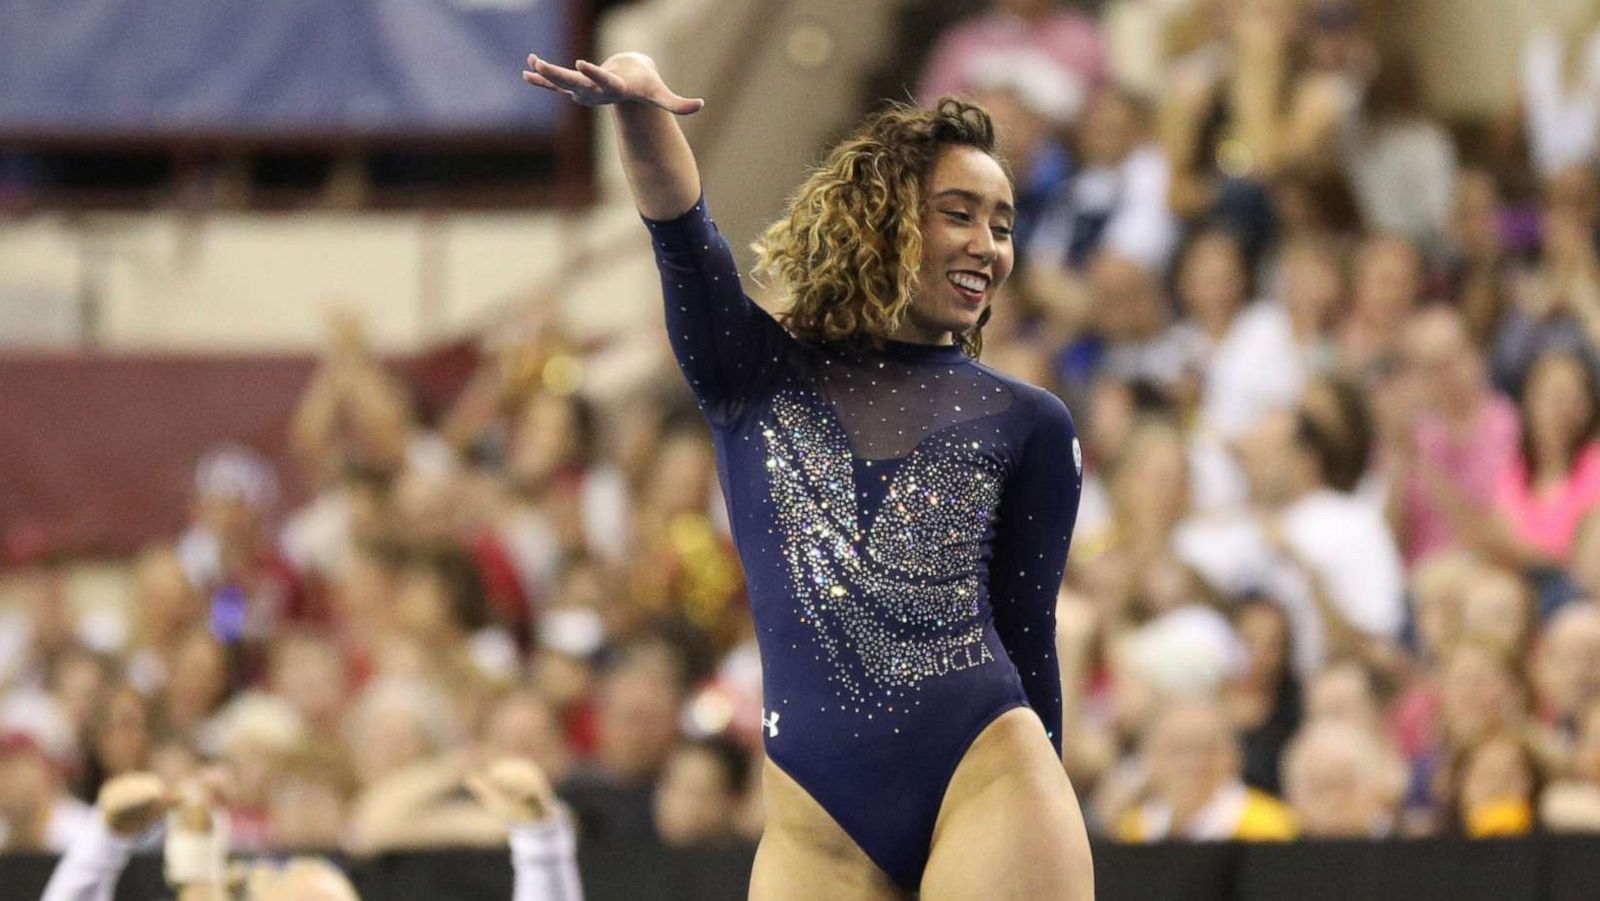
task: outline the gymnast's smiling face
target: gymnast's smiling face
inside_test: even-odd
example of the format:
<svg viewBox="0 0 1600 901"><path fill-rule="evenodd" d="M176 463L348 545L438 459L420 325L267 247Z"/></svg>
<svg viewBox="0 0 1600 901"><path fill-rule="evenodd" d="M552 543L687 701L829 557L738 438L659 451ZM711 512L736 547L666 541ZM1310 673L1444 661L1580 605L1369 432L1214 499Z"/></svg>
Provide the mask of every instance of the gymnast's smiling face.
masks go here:
<svg viewBox="0 0 1600 901"><path fill-rule="evenodd" d="M902 325L891 338L926 344L952 343L955 335L968 333L979 325L984 312L1011 271L1014 259L1012 241L1015 213L1012 185L1003 167L994 157L974 147L957 145L944 150L935 160L925 186L921 226L923 249L917 289Z"/></svg>

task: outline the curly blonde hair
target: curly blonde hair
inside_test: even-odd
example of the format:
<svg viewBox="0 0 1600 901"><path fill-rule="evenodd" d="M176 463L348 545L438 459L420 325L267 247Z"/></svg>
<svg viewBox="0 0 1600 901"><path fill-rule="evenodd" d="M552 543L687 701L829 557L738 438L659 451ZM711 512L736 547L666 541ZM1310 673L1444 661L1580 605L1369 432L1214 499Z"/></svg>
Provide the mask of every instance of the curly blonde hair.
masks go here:
<svg viewBox="0 0 1600 901"><path fill-rule="evenodd" d="M790 292L790 305L779 317L796 337L822 342L879 342L900 327L916 291L923 248L921 229L924 184L940 152L951 146L971 146L996 158L994 126L982 106L946 97L930 109L894 104L868 118L856 131L837 144L788 200L785 217L771 225L755 245L757 275L772 275ZM981 330L990 315L986 308L976 328L954 337L964 353L977 358L982 346Z"/></svg>

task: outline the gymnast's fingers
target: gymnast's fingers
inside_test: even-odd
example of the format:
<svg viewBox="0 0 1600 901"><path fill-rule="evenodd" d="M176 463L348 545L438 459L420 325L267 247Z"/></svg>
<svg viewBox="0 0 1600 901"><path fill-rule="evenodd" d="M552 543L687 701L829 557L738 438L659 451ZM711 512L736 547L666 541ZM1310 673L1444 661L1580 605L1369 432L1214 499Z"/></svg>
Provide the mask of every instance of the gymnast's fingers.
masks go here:
<svg viewBox="0 0 1600 901"><path fill-rule="evenodd" d="M534 71L562 89L593 94L602 94L605 92L587 77L578 71L554 65L542 59L537 59L534 65Z"/></svg>
<svg viewBox="0 0 1600 901"><path fill-rule="evenodd" d="M598 84L620 96L633 97L646 100L670 112L680 115L687 115L696 112L704 106L704 100L684 98L672 91L651 67L651 80L643 86L642 97L639 89L630 87L627 81L616 73L584 60L579 60L576 64L579 70Z"/></svg>
<svg viewBox="0 0 1600 901"><path fill-rule="evenodd" d="M570 92L563 89L551 82L543 76L533 71L525 70L521 73L524 81L532 85L556 92L569 95L570 97Z"/></svg>
<svg viewBox="0 0 1600 901"><path fill-rule="evenodd" d="M689 115L697 112L705 106L705 100L698 98L685 98L667 89L663 88L661 96L651 99L655 104L668 111L678 115Z"/></svg>
<svg viewBox="0 0 1600 901"><path fill-rule="evenodd" d="M615 94L627 96L630 92L627 82L620 76L586 60L577 60L575 64L577 70L600 87Z"/></svg>

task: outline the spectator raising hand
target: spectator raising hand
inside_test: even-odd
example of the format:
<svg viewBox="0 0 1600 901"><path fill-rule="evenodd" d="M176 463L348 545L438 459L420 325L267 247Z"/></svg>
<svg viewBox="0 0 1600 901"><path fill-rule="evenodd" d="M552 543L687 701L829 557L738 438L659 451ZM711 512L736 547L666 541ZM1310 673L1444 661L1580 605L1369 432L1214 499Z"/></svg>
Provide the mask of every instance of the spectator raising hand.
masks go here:
<svg viewBox="0 0 1600 901"><path fill-rule="evenodd" d="M537 823L557 814L558 804L554 790L544 772L531 760L523 758L501 758L467 777L464 783L484 808L511 825Z"/></svg>
<svg viewBox="0 0 1600 901"><path fill-rule="evenodd" d="M114 777L102 788L97 801L98 812L113 835L127 839L136 838L143 835L156 825L175 804L176 798L160 778L150 773L137 772Z"/></svg>
<svg viewBox="0 0 1600 901"><path fill-rule="evenodd" d="M467 777L465 784L484 808L507 823L511 829L510 841L516 877L513 901L582 901L583 893L576 861L577 841L571 819L558 800L547 776L530 758L501 758Z"/></svg>

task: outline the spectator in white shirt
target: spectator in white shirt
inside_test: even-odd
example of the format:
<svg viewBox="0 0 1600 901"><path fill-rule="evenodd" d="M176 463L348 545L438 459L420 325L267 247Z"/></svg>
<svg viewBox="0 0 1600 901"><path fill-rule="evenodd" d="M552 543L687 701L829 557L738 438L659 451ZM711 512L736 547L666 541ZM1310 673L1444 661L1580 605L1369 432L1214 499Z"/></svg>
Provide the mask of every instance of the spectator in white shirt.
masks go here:
<svg viewBox="0 0 1600 901"><path fill-rule="evenodd" d="M1106 247L1156 270L1164 266L1177 238L1177 223L1166 203L1169 170L1158 146L1149 140L1149 110L1140 98L1116 87L1107 87L1094 94L1083 113L1074 144L1076 168L1045 223L1037 229L1028 249L1036 265L1082 269L1096 249Z"/></svg>
<svg viewBox="0 0 1600 901"><path fill-rule="evenodd" d="M1216 588L1232 595L1262 589L1284 603L1294 634L1295 666L1302 673L1315 672L1329 656L1364 655L1373 639L1395 642L1403 621L1403 570L1395 543L1378 505L1352 493L1363 467L1354 437L1360 429L1304 410L1269 415L1238 447L1249 485L1253 509L1192 520L1180 527L1174 539L1179 555Z"/></svg>
<svg viewBox="0 0 1600 901"><path fill-rule="evenodd" d="M1221 401L1223 392L1239 387L1229 371L1241 364L1238 329L1246 323L1246 304L1252 293L1250 274L1239 242L1227 229L1212 227L1199 230L1190 237L1178 256L1176 284L1177 298L1187 320L1179 327L1198 350L1198 396L1184 399L1200 404L1199 426L1191 445L1191 465L1195 473L1194 500L1198 510L1221 508L1240 501L1244 492L1242 478L1225 450L1224 441L1240 432L1240 427L1224 420L1232 414ZM1272 380L1276 367L1256 372L1252 384Z"/></svg>
<svg viewBox="0 0 1600 901"><path fill-rule="evenodd" d="M1330 245L1307 237L1285 248L1281 255L1281 298L1260 300L1241 311L1217 348L1202 398L1202 423L1226 440L1238 437L1270 412L1291 408L1299 399L1309 378L1326 371L1331 362L1329 325L1344 297L1344 274L1337 255Z"/></svg>
<svg viewBox="0 0 1600 901"><path fill-rule="evenodd" d="M1192 441L1191 464L1197 474L1194 498L1196 509L1223 509L1245 502L1244 478L1227 447L1272 413L1293 408L1300 401L1311 379L1327 372L1333 364L1332 324L1345 301L1346 281L1342 261L1334 246L1321 238L1305 237L1292 240L1279 254L1278 298L1265 297L1243 308L1215 350L1202 391L1199 427Z"/></svg>
<svg viewBox="0 0 1600 901"><path fill-rule="evenodd" d="M1093 94L1076 127L1070 167L1063 166L1063 179L1036 218L1028 236L1020 226L1014 238L1018 245L1017 281L1024 304L1042 314L1051 341L1067 342L1092 327L1096 300L1089 268L1101 256L1154 272L1164 269L1176 238L1177 224L1167 207L1167 166L1158 147L1149 140L1149 114L1139 97L1109 86Z"/></svg>
<svg viewBox="0 0 1600 901"><path fill-rule="evenodd" d="M1531 35L1525 44L1522 62L1522 94L1530 153L1540 174L1547 178L1571 163L1594 162L1600 149L1600 29L1596 28L1598 12L1588 4L1568 3L1558 15Z"/></svg>
<svg viewBox="0 0 1600 901"><path fill-rule="evenodd" d="M1391 53L1383 59L1366 90L1360 109L1346 121L1341 142L1342 162L1365 224L1372 230L1396 234L1425 247L1436 246L1443 237L1452 211L1457 152L1448 133L1425 115L1416 67L1403 54Z"/></svg>

